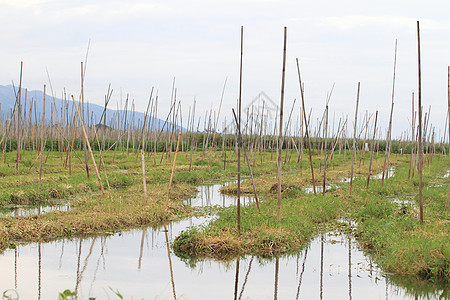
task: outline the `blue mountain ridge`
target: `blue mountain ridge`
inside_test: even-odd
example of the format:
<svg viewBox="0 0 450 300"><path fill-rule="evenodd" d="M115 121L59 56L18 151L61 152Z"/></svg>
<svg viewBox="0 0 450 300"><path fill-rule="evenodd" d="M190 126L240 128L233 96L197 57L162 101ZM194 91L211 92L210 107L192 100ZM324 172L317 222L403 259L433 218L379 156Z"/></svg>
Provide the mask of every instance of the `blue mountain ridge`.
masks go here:
<svg viewBox="0 0 450 300"><path fill-rule="evenodd" d="M15 92L16 94L18 91L18 87L14 87L11 85L0 85L0 107L3 120L7 119L13 111L16 100ZM29 107L31 99L36 103L33 107L32 120L36 122L35 117L40 118L42 115L43 91L35 90L29 91L22 87L22 108L25 109L24 101L26 98L26 113L28 121L29 119ZM89 121L93 116L95 124L98 124L104 110L104 107L99 105L90 103L88 104L85 103L85 107L86 119L87 117L87 109L89 109ZM68 106L69 116L73 117L72 112L76 113L72 100L65 100L55 97L55 103L60 119L61 117L61 108ZM106 113L106 125L111 127L111 120L117 128L117 110L107 108ZM46 123L50 123L51 119L51 108L53 105L53 96L46 94L46 103L45 107ZM136 127L144 121L144 113L142 112L135 111L134 118L134 126ZM127 125L132 121L132 114L131 110L127 110ZM156 123L159 130L163 127L164 120L156 119ZM168 122L164 130L172 127L172 123ZM53 125L57 122L55 113L53 119ZM153 120L149 115L146 122L150 122ZM129 101L128 108L131 106ZM177 126L178 131L181 127ZM109 105L115 105L110 102ZM184 127L182 130L187 131ZM76 105L80 105L78 101ZM36 113L34 110L36 107ZM103 124L103 119L101 123Z"/></svg>

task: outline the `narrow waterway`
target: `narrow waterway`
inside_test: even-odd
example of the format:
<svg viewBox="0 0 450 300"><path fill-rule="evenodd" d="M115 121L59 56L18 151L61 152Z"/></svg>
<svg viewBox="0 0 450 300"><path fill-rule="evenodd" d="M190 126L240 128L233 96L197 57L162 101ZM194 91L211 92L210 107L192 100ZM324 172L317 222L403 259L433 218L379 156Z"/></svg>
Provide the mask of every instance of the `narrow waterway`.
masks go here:
<svg viewBox="0 0 450 300"><path fill-rule="evenodd" d="M0 294L9 289L16 290L21 299L57 299L59 293L67 289L77 290L79 300L91 297L98 299L120 299L114 292L118 292L126 299L419 299L434 298L440 291L428 293L410 291L394 285L383 274L359 249L354 239L339 233L328 233L319 235L302 251L296 255L279 257L268 260L248 256L226 263L207 260L200 262L185 261L168 251L168 244L183 230L189 226L204 224L213 217L201 217L188 219L155 229L134 230L95 238L61 240L49 243L23 245L4 252L0 257ZM200 186L198 196L186 201L191 205L199 206L214 205L227 206L235 204L235 198L219 194L220 185ZM246 198L246 204L251 203L251 198Z"/></svg>

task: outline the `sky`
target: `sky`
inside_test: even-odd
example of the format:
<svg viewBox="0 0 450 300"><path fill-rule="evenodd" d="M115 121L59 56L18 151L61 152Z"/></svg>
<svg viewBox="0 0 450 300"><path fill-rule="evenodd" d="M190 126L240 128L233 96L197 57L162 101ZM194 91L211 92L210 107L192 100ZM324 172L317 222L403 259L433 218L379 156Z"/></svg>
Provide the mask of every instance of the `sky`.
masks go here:
<svg viewBox="0 0 450 300"><path fill-rule="evenodd" d="M361 127L364 114L374 115L379 110L378 126L384 131L388 126L393 87L394 53L396 39L398 44L394 95L393 136L398 137L405 131L410 131L412 92L416 95L415 104L417 109L418 72L417 59L417 21L420 21L422 80L422 103L426 112L431 107L431 123L436 129L436 139L444 135L447 106L447 67L450 63L450 1L385 0L369 1L344 0L340 1L250 0L208 1L200 0L130 1L102 0L92 1L0 0L0 59L1 65L0 84L19 83L20 61L24 63L23 86L31 90L42 90L44 84L49 85L48 72L54 92L59 97L64 89L77 97L80 92L80 64L87 58L85 85L85 98L90 102L102 105L109 83L114 90L110 106L114 109L127 95L135 102L137 110L144 111L153 86L158 93L159 100L158 115L163 119L169 110L173 80L177 91L177 99L181 101L184 123L191 108L196 99L196 117L203 117L208 110L218 110L225 79L226 83L219 125L232 119L231 109L236 106L239 90L240 30L244 27L242 104L244 108L263 90L275 103L280 104L283 45L283 28L287 27L286 77L284 101L285 119L296 98L293 117L295 123L299 112L300 96L296 63L299 58L301 74L305 87L305 104L308 111L312 109L313 124L322 116L327 97L334 86L329 104L330 120L349 117L349 124L353 124L358 81L361 85L358 123Z"/></svg>

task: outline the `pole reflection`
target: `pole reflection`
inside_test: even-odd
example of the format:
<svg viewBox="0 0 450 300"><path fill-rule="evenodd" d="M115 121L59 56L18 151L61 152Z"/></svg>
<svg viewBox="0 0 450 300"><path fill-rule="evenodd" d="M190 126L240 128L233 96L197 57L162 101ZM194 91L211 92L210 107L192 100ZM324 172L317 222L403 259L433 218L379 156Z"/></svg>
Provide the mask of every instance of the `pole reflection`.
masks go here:
<svg viewBox="0 0 450 300"><path fill-rule="evenodd" d="M351 251L351 237L349 234L348 239L348 282L349 296L349 300L352 300L352 274L351 267L352 269Z"/></svg>
<svg viewBox="0 0 450 300"><path fill-rule="evenodd" d="M278 298L278 286L279 268L279 258L277 255L276 259L275 268L275 275L274 292L274 300L277 300Z"/></svg>
<svg viewBox="0 0 450 300"><path fill-rule="evenodd" d="M245 276L244 279L244 280L241 290L239 294L239 298L237 299L241 299L246 285L248 280L248 277L250 273L254 256L252 256L250 262L249 261L249 266Z"/></svg>
<svg viewBox="0 0 450 300"><path fill-rule="evenodd" d="M42 258L41 243L39 243L38 246L38 298L39 300L41 299L41 295L42 277Z"/></svg>
<svg viewBox="0 0 450 300"><path fill-rule="evenodd" d="M146 229L143 229L142 232L142 234L140 246L140 252L138 262L138 270L142 269L141 268L142 258L143 254L144 238L145 240Z"/></svg>
<svg viewBox="0 0 450 300"><path fill-rule="evenodd" d="M173 296L175 300L177 299L176 294L174 277L172 263L170 252L169 240L168 235L168 229L166 225L164 225L164 229L166 242L166 246L169 264L171 281L173 293Z"/></svg>
<svg viewBox="0 0 450 300"><path fill-rule="evenodd" d="M103 266L105 270L105 263L104 250L106 242L106 237L101 237L101 249L99 257L97 261L96 267L93 275L93 279L90 286L89 293L90 294L91 294L94 286L94 284L96 281L98 271L100 264L101 259L103 258Z"/></svg>
<svg viewBox="0 0 450 300"><path fill-rule="evenodd" d="M15 260L14 267L15 279L14 283L16 291L18 287L18 262L19 250L17 246L16 246L14 250L15 254Z"/></svg>
<svg viewBox="0 0 450 300"><path fill-rule="evenodd" d="M320 294L319 298L322 300L323 298L323 266L324 254L323 256L324 250L324 236L322 232L321 237L321 242L320 259Z"/></svg>
<svg viewBox="0 0 450 300"><path fill-rule="evenodd" d="M240 257L238 257L236 261L236 269L235 278L234 295L234 300L235 300L239 299L237 297L238 285L239 271L240 261Z"/></svg>
<svg viewBox="0 0 450 300"><path fill-rule="evenodd" d="M306 248L305 251L304 259L302 265L302 269L299 277L299 281L297 289L296 298L296 300L300 299L299 298L300 291L302 282L303 276L305 269L305 265L307 257L308 252L308 248Z"/></svg>

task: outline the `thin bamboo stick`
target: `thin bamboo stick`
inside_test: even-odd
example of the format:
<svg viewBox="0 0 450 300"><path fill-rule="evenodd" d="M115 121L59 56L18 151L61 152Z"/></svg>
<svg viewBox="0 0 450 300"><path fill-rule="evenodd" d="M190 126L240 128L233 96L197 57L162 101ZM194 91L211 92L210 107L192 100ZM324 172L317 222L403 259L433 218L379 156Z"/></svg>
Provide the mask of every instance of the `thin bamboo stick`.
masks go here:
<svg viewBox="0 0 450 300"><path fill-rule="evenodd" d="M241 141L240 137L237 142L237 148L238 152L237 155L238 171L237 178L238 176L237 189L237 224L238 234L240 234L241 226L240 200L241 177L241 153L240 155L242 139ZM237 125L239 133L241 128L241 106L242 86L242 82L243 50L243 26L241 26L240 52L240 65L239 86L238 109L238 123Z"/></svg>
<svg viewBox="0 0 450 300"><path fill-rule="evenodd" d="M42 180L42 168L43 160L44 144L44 140L45 120L45 101L46 85L44 85L43 104L42 124L41 125L41 141L40 160L39 180L39 190L41 190Z"/></svg>
<svg viewBox="0 0 450 300"><path fill-rule="evenodd" d="M279 224L281 221L281 207L282 173L282 158L283 136L282 126L283 124L283 108L284 96L285 76L286 54L287 31L287 27L284 27L284 33L283 54L282 75L281 92L280 109L279 132L279 137L277 163L277 170L278 188L277 199L278 197L277 214L277 220Z"/></svg>
<svg viewBox="0 0 450 300"><path fill-rule="evenodd" d="M414 91L412 94L412 109L411 128L411 149L410 164L409 168L408 179L413 177L414 175L414 150L415 130L415 120L414 101ZM449 109L450 107L450 96L449 98ZM448 112L450 115L450 110Z"/></svg>
<svg viewBox="0 0 450 300"><path fill-rule="evenodd" d="M447 90L448 104L448 113L447 111L449 118L450 116L450 66L448 66L448 73L447 80L448 78L447 86L448 92ZM450 185L449 183L449 187L447 195L446 203L445 207L447 210L450 200ZM449 146L450 144L450 118L448 122L449 126ZM450 154L449 157L450 159Z"/></svg>
<svg viewBox="0 0 450 300"><path fill-rule="evenodd" d="M146 112L144 118L142 130L142 137L141 156L142 170L143 180L144 200L146 203L147 201L147 188L146 184L145 165L145 155L144 151L145 151L144 145L145 137L145 125L147 117L149 107L151 102L153 91L153 86L151 92L150 97L148 103Z"/></svg>
<svg viewBox="0 0 450 300"><path fill-rule="evenodd" d="M228 77L226 77L223 88L220 102L217 116L215 124L214 132L212 142L210 149L208 164L208 168L210 166L212 151L214 147L214 143L218 125L221 108L223 100L224 93Z"/></svg>
<svg viewBox="0 0 450 300"><path fill-rule="evenodd" d="M359 103L360 87L360 82L358 82L357 92L357 96L355 114L354 134L353 137L352 156L351 167L350 186L349 193L351 197L352 192L353 178L354 164L356 148L356 133L357 123L358 107Z"/></svg>
<svg viewBox="0 0 450 300"><path fill-rule="evenodd" d="M325 140L324 151L324 165L323 190L323 195L325 195L326 187L326 180L327 162L327 140L328 122L328 103L326 106L325 126L325 132L324 136Z"/></svg>
<svg viewBox="0 0 450 300"><path fill-rule="evenodd" d="M255 186L254 178L252 170L248 156L245 147L243 147L244 152L247 163L248 169L249 167L249 172L251 177L253 190L255 197L256 206L257 206L259 213L260 211L260 207L256 189L256 184ZM236 124L238 122L234 109L232 109L233 114ZM238 127L238 131L239 139L242 139L242 135Z"/></svg>
<svg viewBox="0 0 450 300"><path fill-rule="evenodd" d="M369 166L367 181L366 188L369 188L369 183L371 174L371 170L373 159L375 144L375 140L377 125L378 109L376 112L374 125L374 129L372 141L371 148L371 156Z"/></svg>
<svg viewBox="0 0 450 300"><path fill-rule="evenodd" d="M172 170L168 188L167 196L165 206L165 212L169 211L168 210L169 202L169 197L174 174L175 170L176 163L178 152L180 142L181 138L181 131L178 136L178 138L175 155L174 158Z"/></svg>
<svg viewBox="0 0 450 300"><path fill-rule="evenodd" d="M386 174L386 180L389 176L389 173L387 169L389 168L390 155L391 149L392 122L394 103L395 80L396 71L397 49L397 40L396 38L395 45L394 66L393 74L392 93L392 99L390 115L388 133L386 138L386 142L385 159L383 168L382 181L381 180L382 185L383 185Z"/></svg>
<svg viewBox="0 0 450 300"><path fill-rule="evenodd" d="M21 106L21 96L22 82L22 78L23 62L21 62L20 73L20 79L18 95L18 120L17 124L18 124L16 148L17 152L16 159L16 173L19 174L20 150L21 151L20 147L21 143L21 113L22 115Z"/></svg>
<svg viewBox="0 0 450 300"><path fill-rule="evenodd" d="M74 96L72 94L73 103L75 108L77 112L78 118L81 125L82 130L91 158L93 162L94 167L96 172L97 177L102 193L103 197L105 194L105 193L101 179L95 160L88 138L84 125L84 124L77 106Z"/></svg>
<svg viewBox="0 0 450 300"><path fill-rule="evenodd" d="M419 21L417 21L417 31L418 53L418 106L419 114L418 119L419 125L418 123L419 128L418 137L418 147L419 147L418 151L419 185L419 210L420 221L422 225L424 220L423 211L423 180L422 176L423 162L423 156L422 125L422 110L421 87L421 69L420 46L420 30Z"/></svg>
<svg viewBox="0 0 450 300"><path fill-rule="evenodd" d="M301 79L298 58L296 58L297 67L299 82L300 90L302 101L302 106L303 114L305 125L305 134L307 138L308 144L308 148L310 164L312 178L313 190L313 191L316 196L316 189L315 182L313 165L311 149L311 143L309 134L308 123L306 116L305 106L304 99L304 90L303 85Z"/></svg>

